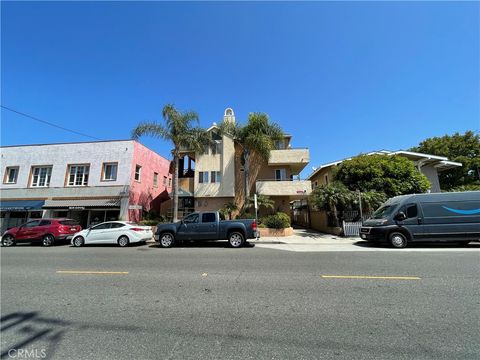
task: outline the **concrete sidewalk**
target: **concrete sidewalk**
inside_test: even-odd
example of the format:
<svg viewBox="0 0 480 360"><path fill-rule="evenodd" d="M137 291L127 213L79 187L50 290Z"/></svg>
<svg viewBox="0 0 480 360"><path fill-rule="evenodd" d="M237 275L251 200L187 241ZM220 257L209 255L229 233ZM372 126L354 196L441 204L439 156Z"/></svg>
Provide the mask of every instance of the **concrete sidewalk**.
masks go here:
<svg viewBox="0 0 480 360"><path fill-rule="evenodd" d="M344 237L318 232L314 230L301 228L295 228L293 236L283 237L262 237L258 240L249 240L253 243L258 244L282 244L305 245L319 245L323 244L326 245L351 244L361 240L359 237Z"/></svg>

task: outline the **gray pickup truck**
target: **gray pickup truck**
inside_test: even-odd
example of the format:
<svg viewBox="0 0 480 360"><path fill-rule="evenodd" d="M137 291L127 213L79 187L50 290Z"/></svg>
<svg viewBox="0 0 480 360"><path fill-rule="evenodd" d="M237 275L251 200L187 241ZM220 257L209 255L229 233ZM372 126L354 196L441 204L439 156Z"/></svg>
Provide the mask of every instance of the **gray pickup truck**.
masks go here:
<svg viewBox="0 0 480 360"><path fill-rule="evenodd" d="M171 247L177 242L190 241L228 240L230 246L236 248L242 247L247 239L258 239L259 235L255 219L222 220L221 216L218 211L215 212L197 212L190 214L180 221L175 223L162 224L158 224L155 234L155 241L159 243L162 247Z"/></svg>

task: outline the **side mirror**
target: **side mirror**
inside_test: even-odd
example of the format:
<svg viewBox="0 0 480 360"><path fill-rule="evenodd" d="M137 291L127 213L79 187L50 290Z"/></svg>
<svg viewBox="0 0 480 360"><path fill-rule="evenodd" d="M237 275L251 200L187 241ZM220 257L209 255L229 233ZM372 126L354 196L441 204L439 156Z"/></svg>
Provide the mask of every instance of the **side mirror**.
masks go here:
<svg viewBox="0 0 480 360"><path fill-rule="evenodd" d="M407 218L404 212L400 212L395 215L394 220L398 221L402 221L406 219Z"/></svg>

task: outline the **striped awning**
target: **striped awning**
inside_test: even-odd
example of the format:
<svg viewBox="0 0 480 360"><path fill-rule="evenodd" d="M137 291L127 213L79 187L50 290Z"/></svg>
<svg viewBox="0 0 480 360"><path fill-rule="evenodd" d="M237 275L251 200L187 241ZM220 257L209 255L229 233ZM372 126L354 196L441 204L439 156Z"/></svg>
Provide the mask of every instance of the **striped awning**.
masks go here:
<svg viewBox="0 0 480 360"><path fill-rule="evenodd" d="M43 209L63 208L72 209L93 208L114 207L120 207L120 198L111 198L109 199L82 199L60 200L46 200Z"/></svg>

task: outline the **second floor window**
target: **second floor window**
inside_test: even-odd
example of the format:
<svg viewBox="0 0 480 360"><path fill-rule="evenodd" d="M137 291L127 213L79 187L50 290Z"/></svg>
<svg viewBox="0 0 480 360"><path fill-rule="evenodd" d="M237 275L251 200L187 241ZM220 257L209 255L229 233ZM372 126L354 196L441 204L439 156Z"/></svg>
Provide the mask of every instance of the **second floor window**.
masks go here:
<svg viewBox="0 0 480 360"><path fill-rule="evenodd" d="M211 183L220 183L221 181L221 175L220 171L212 171L211 174Z"/></svg>
<svg viewBox="0 0 480 360"><path fill-rule="evenodd" d="M283 167L283 169L276 169L275 172L275 178L277 181L281 181L286 180L286 171Z"/></svg>
<svg viewBox="0 0 480 360"><path fill-rule="evenodd" d="M39 166L37 167L33 167L32 170L32 181L31 186L34 187L48 187L50 184L51 174L52 170L52 166Z"/></svg>
<svg viewBox="0 0 480 360"><path fill-rule="evenodd" d="M15 184L17 181L18 176L19 168L18 166L14 167L7 167L4 179L4 183L7 184Z"/></svg>
<svg viewBox="0 0 480 360"><path fill-rule="evenodd" d="M206 172L200 171L199 174L199 183L208 183L208 172L204 171Z"/></svg>
<svg viewBox="0 0 480 360"><path fill-rule="evenodd" d="M154 172L153 179L153 186L156 187L158 186L158 173Z"/></svg>
<svg viewBox="0 0 480 360"><path fill-rule="evenodd" d="M216 141L212 147L212 155L222 154L221 153L222 145L220 141Z"/></svg>
<svg viewBox="0 0 480 360"><path fill-rule="evenodd" d="M115 181L117 178L117 174L118 164L116 163L104 163L103 166L103 179L101 180L108 181Z"/></svg>
<svg viewBox="0 0 480 360"><path fill-rule="evenodd" d="M140 165L136 165L135 172L135 181L136 181L140 182L141 180L141 167Z"/></svg>
<svg viewBox="0 0 480 360"><path fill-rule="evenodd" d="M163 178L163 185L166 186L167 186L167 178L165 175Z"/></svg>
<svg viewBox="0 0 480 360"><path fill-rule="evenodd" d="M84 186L88 185L89 169L89 165L70 165L69 169L68 186Z"/></svg>

